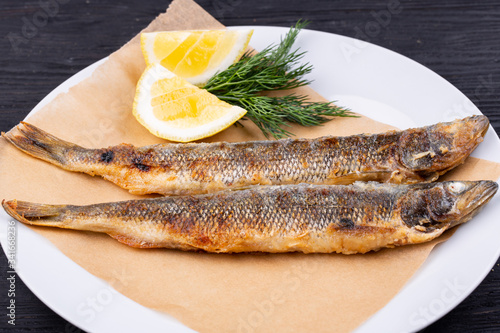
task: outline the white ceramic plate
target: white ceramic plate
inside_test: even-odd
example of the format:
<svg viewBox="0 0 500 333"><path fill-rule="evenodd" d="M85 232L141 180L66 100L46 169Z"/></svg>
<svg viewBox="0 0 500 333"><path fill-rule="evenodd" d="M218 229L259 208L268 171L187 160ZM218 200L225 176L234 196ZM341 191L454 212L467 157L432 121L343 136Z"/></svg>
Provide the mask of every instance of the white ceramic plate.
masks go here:
<svg viewBox="0 0 500 333"><path fill-rule="evenodd" d="M480 113L470 100L448 82L430 70L405 57L383 48L351 38L315 31L305 30L299 35L297 46L308 51L304 60L314 64L314 69L309 78L314 80L312 87L326 98L380 121L402 128L421 126ZM497 221L500 214L500 200L498 194L472 222L464 225L446 242L437 246L423 265L400 292L386 306L358 328L356 332L403 332L419 330L446 314L472 292L488 273L500 254L500 244L496 236L500 233L500 225ZM65 319L86 331L97 332L119 331L124 332L187 332L192 331L168 315L145 308L113 290L108 283L92 275L70 260L45 239L17 222L16 261L18 274L29 288L46 304ZM251 44L259 51L271 43L277 43L288 29L273 27L236 27L255 29ZM491 128L483 142L472 156L500 162L500 140ZM105 59L80 72L59 86L36 106L32 112L36 112L60 93L89 76ZM7 253L7 223L12 219L2 210L0 214L0 239L3 249Z"/></svg>

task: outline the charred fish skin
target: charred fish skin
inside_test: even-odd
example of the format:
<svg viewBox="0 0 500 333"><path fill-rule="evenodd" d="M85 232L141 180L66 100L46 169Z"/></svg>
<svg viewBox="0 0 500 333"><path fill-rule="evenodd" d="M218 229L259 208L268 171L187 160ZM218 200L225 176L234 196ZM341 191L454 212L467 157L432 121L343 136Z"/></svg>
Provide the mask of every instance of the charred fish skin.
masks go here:
<svg viewBox="0 0 500 333"><path fill-rule="evenodd" d="M68 170L101 176L136 194L158 193L166 195L198 194L253 185L314 184L350 184L356 181L373 181L403 184L434 181L442 174L462 163L482 140L489 126L487 116L473 116L459 120L420 128L369 135L357 135L342 137L325 137L314 139L286 139L282 140L229 143L160 144L136 148L128 143L101 149L87 149L57 138L27 123L18 124L17 130L2 135L20 150Z"/></svg>
<svg viewBox="0 0 500 333"><path fill-rule="evenodd" d="M402 185L357 182L350 185L305 185L260 186L238 191L225 191L209 194L136 200L80 206L35 204L19 201L4 201L3 206L10 215L22 222L36 225L103 232L128 245L141 248L168 248L186 250L203 250L209 252L267 252L342 253L346 254L363 253L389 247L426 242L439 236L447 229L470 220L496 193L498 185L491 181L458 182L460 181Z"/></svg>

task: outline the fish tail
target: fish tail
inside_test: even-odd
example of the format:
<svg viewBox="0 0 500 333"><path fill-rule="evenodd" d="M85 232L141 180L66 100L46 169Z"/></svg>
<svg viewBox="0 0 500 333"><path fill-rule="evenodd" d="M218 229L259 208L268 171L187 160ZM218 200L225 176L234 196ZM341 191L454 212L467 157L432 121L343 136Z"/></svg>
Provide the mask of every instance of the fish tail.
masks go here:
<svg viewBox="0 0 500 333"><path fill-rule="evenodd" d="M62 166L66 164L66 152L71 149L82 148L72 143L60 139L40 129L35 126L25 122L21 122L16 128L18 133L14 134L12 130L6 133L2 132L1 135L20 150L30 155L41 159L59 166Z"/></svg>
<svg viewBox="0 0 500 333"><path fill-rule="evenodd" d="M6 212L12 217L21 222L32 225L51 226L57 226L61 227L62 220L58 218L64 212L64 205L54 205L34 203L22 201L14 200L7 201L3 199L2 205Z"/></svg>

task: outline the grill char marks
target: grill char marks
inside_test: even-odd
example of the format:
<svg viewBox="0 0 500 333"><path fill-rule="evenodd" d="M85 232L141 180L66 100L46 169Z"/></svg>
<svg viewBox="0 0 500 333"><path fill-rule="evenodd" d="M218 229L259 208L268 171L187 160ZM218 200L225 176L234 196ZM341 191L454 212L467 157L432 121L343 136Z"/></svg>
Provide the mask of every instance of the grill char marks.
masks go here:
<svg viewBox="0 0 500 333"><path fill-rule="evenodd" d="M114 157L114 152L112 150L108 150L108 151L103 152L100 157L100 161L108 164L112 162Z"/></svg>

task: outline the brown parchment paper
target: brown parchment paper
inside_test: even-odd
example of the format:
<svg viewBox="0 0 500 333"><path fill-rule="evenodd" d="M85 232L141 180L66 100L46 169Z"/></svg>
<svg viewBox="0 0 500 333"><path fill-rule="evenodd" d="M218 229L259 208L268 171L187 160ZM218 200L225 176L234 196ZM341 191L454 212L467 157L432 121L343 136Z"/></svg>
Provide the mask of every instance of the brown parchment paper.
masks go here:
<svg viewBox="0 0 500 333"><path fill-rule="evenodd" d="M149 308L169 313L191 328L203 332L344 332L353 330L386 304L400 289L424 261L435 244L449 235L427 244L384 250L363 255L283 254L237 254L233 255L192 253L160 249L134 249L120 243L106 235L96 233L32 227L37 232L48 239L67 256L91 273L107 281L120 293ZM29 118L30 122L61 138L88 147L102 147L127 142L138 146L162 142L138 124L131 114L131 109L137 81L145 67L137 37L113 54L88 78L61 95L39 112ZM11 146L2 138L0 142L0 198L25 200L34 202L83 204L139 198L100 178L66 171L22 153ZM167 30L221 28L223 26L191 0L175 0L166 12L152 22L147 30ZM300 137L316 137L329 134L342 135L382 132L391 127L365 117L336 119L322 127L306 128L294 127L293 131ZM461 179L497 179L500 175L500 165L491 162L470 158L466 163L446 177ZM234 126L206 141L233 141L265 139L252 123L246 121L243 128ZM323 99L308 87L300 91L318 100Z"/></svg>

